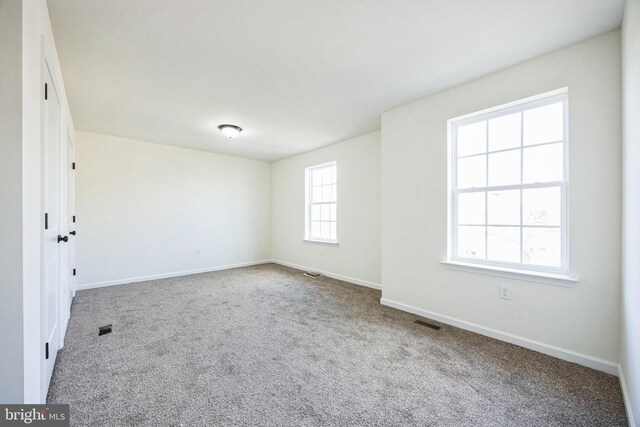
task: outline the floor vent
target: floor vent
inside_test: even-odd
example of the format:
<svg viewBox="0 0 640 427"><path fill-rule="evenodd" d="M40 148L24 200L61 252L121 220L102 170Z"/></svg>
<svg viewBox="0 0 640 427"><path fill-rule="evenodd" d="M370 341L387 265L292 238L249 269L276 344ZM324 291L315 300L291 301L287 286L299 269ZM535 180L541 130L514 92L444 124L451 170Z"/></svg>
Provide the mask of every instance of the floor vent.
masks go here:
<svg viewBox="0 0 640 427"><path fill-rule="evenodd" d="M306 271L308 272L304 272L304 275L311 278L318 278L322 276L320 273L314 272L310 272Z"/></svg>
<svg viewBox="0 0 640 427"><path fill-rule="evenodd" d="M99 334L97 335L101 336L112 332L112 325L110 324L108 325L107 325L99 327Z"/></svg>
<svg viewBox="0 0 640 427"><path fill-rule="evenodd" d="M415 320L415 322L414 323L431 328L432 329L437 330L441 329L441 327L421 320Z"/></svg>

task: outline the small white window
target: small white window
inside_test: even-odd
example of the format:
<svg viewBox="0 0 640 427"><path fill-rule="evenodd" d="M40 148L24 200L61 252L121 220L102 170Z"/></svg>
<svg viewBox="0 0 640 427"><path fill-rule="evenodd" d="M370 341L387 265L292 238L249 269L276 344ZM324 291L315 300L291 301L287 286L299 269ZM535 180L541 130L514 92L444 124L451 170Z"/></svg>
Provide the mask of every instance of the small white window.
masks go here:
<svg viewBox="0 0 640 427"><path fill-rule="evenodd" d="M332 243L337 243L337 167L336 162L327 163L306 168L306 226L305 239L309 240Z"/></svg>
<svg viewBox="0 0 640 427"><path fill-rule="evenodd" d="M449 197L449 260L484 265L559 273L567 273L567 148L568 131L567 126L568 92L564 89L458 118L449 120L450 158Z"/></svg>

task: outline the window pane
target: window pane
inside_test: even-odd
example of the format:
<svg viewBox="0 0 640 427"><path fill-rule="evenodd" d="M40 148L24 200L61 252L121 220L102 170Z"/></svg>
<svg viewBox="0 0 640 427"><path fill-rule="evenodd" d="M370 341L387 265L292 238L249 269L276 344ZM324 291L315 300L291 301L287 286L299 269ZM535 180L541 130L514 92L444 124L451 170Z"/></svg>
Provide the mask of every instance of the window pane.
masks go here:
<svg viewBox="0 0 640 427"><path fill-rule="evenodd" d="M337 200L337 184L336 186L335 184L331 186L331 199L329 200L333 201Z"/></svg>
<svg viewBox="0 0 640 427"><path fill-rule="evenodd" d="M459 257L485 259L485 227L459 226L457 235L458 243L457 249Z"/></svg>
<svg viewBox="0 0 640 427"><path fill-rule="evenodd" d="M336 204L332 204L331 206L330 204L330 220L332 221L336 221L337 219L337 206Z"/></svg>
<svg viewBox="0 0 640 427"><path fill-rule="evenodd" d="M550 225L561 226L561 193L560 188L556 187L549 188L529 189L523 191L523 223L527 225Z"/></svg>
<svg viewBox="0 0 640 427"><path fill-rule="evenodd" d="M321 215L321 219L324 221L329 221L330 219L330 215L331 205L325 204L321 207L322 212Z"/></svg>
<svg viewBox="0 0 640 427"><path fill-rule="evenodd" d="M494 151L511 148L520 147L521 133L521 112L515 113L489 120L489 151Z"/></svg>
<svg viewBox="0 0 640 427"><path fill-rule="evenodd" d="M520 183L520 149L491 154L489 156L489 186L511 185Z"/></svg>
<svg viewBox="0 0 640 427"><path fill-rule="evenodd" d="M525 148L524 152L523 167L524 165L523 176L524 183L539 183L561 181L563 180L563 143L553 144L535 147Z"/></svg>
<svg viewBox="0 0 640 427"><path fill-rule="evenodd" d="M488 223L496 225L520 225L520 190L509 190L507 191L494 191L488 193Z"/></svg>
<svg viewBox="0 0 640 427"><path fill-rule="evenodd" d="M321 215L321 206L319 205L314 205L312 206L311 219L313 221L319 221L321 218L320 213Z"/></svg>
<svg viewBox="0 0 640 427"><path fill-rule="evenodd" d="M332 179L331 183L337 183L337 168L338 167L334 166L332 168L331 166Z"/></svg>
<svg viewBox="0 0 640 427"><path fill-rule="evenodd" d="M474 192L472 193L460 193L458 196L457 212L459 224L466 224L485 225L485 192Z"/></svg>
<svg viewBox="0 0 640 427"><path fill-rule="evenodd" d="M322 187L320 186L315 186L313 187L312 188L312 202L321 202L322 200L322 190L321 192Z"/></svg>
<svg viewBox="0 0 640 427"><path fill-rule="evenodd" d="M330 225L330 239L335 240L337 240L337 226L336 222L331 222Z"/></svg>
<svg viewBox="0 0 640 427"><path fill-rule="evenodd" d="M322 170L320 169L314 169L312 173L312 184L313 186L317 186L322 185Z"/></svg>
<svg viewBox="0 0 640 427"><path fill-rule="evenodd" d="M330 223L328 222L322 222L321 225L321 237L324 239L329 239L330 237Z"/></svg>
<svg viewBox="0 0 640 427"><path fill-rule="evenodd" d="M563 103L557 103L524 111L524 145L530 145L542 143L559 141L563 140Z"/></svg>
<svg viewBox="0 0 640 427"><path fill-rule="evenodd" d="M311 232L311 237L320 237L321 233L321 222L317 221L313 221L312 223Z"/></svg>
<svg viewBox="0 0 640 427"><path fill-rule="evenodd" d="M457 179L457 184L458 188L486 187L486 156L483 155L471 157L458 160Z"/></svg>
<svg viewBox="0 0 640 427"><path fill-rule="evenodd" d="M537 228L523 227L523 263L544 266L560 267L561 263L561 234L559 229L555 228Z"/></svg>
<svg viewBox="0 0 640 427"><path fill-rule="evenodd" d="M475 123L468 125L457 127L457 157L482 153L486 152L486 121Z"/></svg>
<svg viewBox="0 0 640 427"><path fill-rule="evenodd" d="M332 178L331 167L326 167L322 169L322 177L323 183L324 185L333 183L332 182Z"/></svg>
<svg viewBox="0 0 640 427"><path fill-rule="evenodd" d="M519 263L520 261L520 231L519 227L488 227L487 234L487 259L489 260L506 262Z"/></svg>
<svg viewBox="0 0 640 427"><path fill-rule="evenodd" d="M332 201L332 195L331 191L332 187L331 185L323 185L322 188L322 199L320 199L324 202L328 201Z"/></svg>

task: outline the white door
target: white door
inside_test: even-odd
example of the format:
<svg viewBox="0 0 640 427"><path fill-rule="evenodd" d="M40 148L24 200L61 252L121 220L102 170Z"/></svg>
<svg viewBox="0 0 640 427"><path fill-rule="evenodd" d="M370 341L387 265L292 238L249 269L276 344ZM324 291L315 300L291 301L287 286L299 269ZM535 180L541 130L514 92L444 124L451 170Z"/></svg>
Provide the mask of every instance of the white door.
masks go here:
<svg viewBox="0 0 640 427"><path fill-rule="evenodd" d="M59 322L61 245L65 243L61 234L60 207L61 188L60 169L60 109L60 102L46 61L43 74L45 81L45 96L43 102L43 161L43 200L45 223L43 250L43 280L42 295L43 341L45 365L43 383L43 390L45 397L49 385L59 345L60 326Z"/></svg>
<svg viewBox="0 0 640 427"><path fill-rule="evenodd" d="M68 299L69 309L72 300L75 295L76 275L76 264L75 260L76 248L76 227L75 198L75 148L73 142L69 136L68 141L68 163L69 167L68 184L68 229L70 230L69 235L68 249L69 253L69 288L70 294Z"/></svg>

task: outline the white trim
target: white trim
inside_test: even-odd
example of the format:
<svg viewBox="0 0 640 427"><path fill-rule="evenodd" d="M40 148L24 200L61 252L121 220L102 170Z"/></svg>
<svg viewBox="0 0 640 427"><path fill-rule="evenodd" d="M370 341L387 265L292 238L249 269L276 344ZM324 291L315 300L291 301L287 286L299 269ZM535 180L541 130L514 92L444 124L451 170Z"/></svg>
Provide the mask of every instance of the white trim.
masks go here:
<svg viewBox="0 0 640 427"><path fill-rule="evenodd" d="M623 370L622 365L619 365L618 368L619 373L618 374L624 402L625 406L628 423L628 425L632 427L636 426L634 418L632 403L629 395Z"/></svg>
<svg viewBox="0 0 640 427"><path fill-rule="evenodd" d="M488 264L469 263L454 261L441 261L442 266L449 269L500 277L536 283L540 283L568 287L573 287L578 283L578 279L562 274L557 274L542 272L531 270L520 270L516 269L499 267Z"/></svg>
<svg viewBox="0 0 640 427"><path fill-rule="evenodd" d="M40 404L46 402L46 395L42 391L42 380L44 376L43 327L43 286L44 280L43 231L41 225L32 231L32 227L25 224L22 231L23 244L22 249L23 264L21 268L24 281L22 292L22 323L23 349L22 353L23 367L23 403ZM38 111L33 113L40 121L40 128L37 132L39 139L36 144L41 151L44 144L44 109L42 103L44 92L44 67L47 51L44 35L39 36L40 57L38 74L39 96L37 107ZM24 197L26 185L21 186L23 218L26 218L33 209L37 210L38 217L42 218L41 214L44 201L44 179L36 179L39 192L37 205L33 206L29 198ZM44 161L43 150L38 155L39 165L26 165L26 161L31 161L25 155L21 156L23 184L25 175L35 167L39 167L40 174L44 169ZM25 90L22 90L21 106L21 115L25 110ZM32 259L37 261L37 266L30 262L35 254L31 251L35 249L38 253L37 257ZM24 138L26 120L22 119L21 131ZM25 70L23 66L20 78L25 79ZM24 65L24 44L22 50L22 60ZM33 274L26 274L27 271L34 273L34 269L38 270ZM32 244L37 239L37 246Z"/></svg>
<svg viewBox="0 0 640 427"><path fill-rule="evenodd" d="M335 166L337 162L338 161L331 161L311 166L304 168L308 170L321 169L328 167Z"/></svg>
<svg viewBox="0 0 640 427"><path fill-rule="evenodd" d="M339 246L339 242L336 240L322 240L307 238L303 239L303 242L308 243L315 243L324 244L328 245Z"/></svg>
<svg viewBox="0 0 640 427"><path fill-rule="evenodd" d="M481 115L487 115L490 113L498 112L497 117L503 114L505 110L513 108L517 109L519 107L524 104L527 104L568 93L568 87L564 87L528 97L523 99L517 100L489 108L450 119L450 121L461 121L475 118Z"/></svg>
<svg viewBox="0 0 640 427"><path fill-rule="evenodd" d="M618 364L608 361L569 350L489 328L476 324L426 310L421 309L381 297L380 304L434 320L446 324L506 342L532 350L567 361L575 363L613 375L618 375Z"/></svg>
<svg viewBox="0 0 640 427"><path fill-rule="evenodd" d="M378 290L381 290L382 288L380 284L364 280L342 275L328 272L309 267L287 262L280 260L272 259L271 262L288 267L303 271L311 271L319 273L325 276L339 280L358 285Z"/></svg>
<svg viewBox="0 0 640 427"><path fill-rule="evenodd" d="M76 286L73 291L75 296L76 291L141 282L166 278L185 276L202 273L244 267L263 264L273 263L303 271L312 271L320 273L325 276L350 283L374 289L381 290L381 285L377 283L338 274L328 272L279 260L271 259L265 259L256 261L199 269L153 275L134 277L130 278L84 284Z"/></svg>
<svg viewBox="0 0 640 427"><path fill-rule="evenodd" d="M202 273L250 266L271 263L270 259L253 261L235 264L212 267L190 270L152 275L127 278L79 285L78 284L74 290L74 295L76 290L84 290L111 286L127 284L174 277L185 276Z"/></svg>

